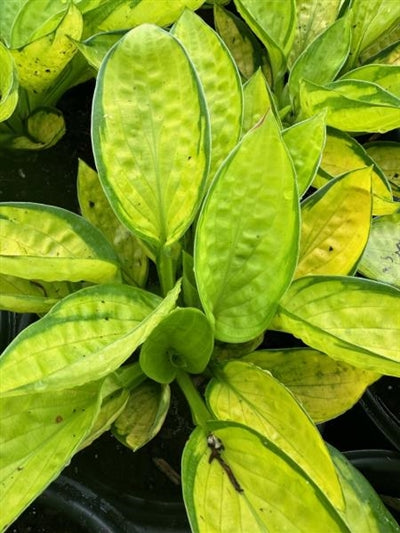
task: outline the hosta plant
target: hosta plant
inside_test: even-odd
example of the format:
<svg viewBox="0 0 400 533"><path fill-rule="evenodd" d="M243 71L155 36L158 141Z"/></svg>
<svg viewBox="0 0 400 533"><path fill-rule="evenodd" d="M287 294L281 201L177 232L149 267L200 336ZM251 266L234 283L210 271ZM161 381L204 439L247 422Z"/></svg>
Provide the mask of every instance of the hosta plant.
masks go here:
<svg viewBox="0 0 400 533"><path fill-rule="evenodd" d="M123 34L108 52L103 40L80 46L99 61L92 116L92 139L97 171L80 162L78 186L81 216L42 203L1 203L1 309L38 313L41 318L18 335L0 357L1 447L0 479L3 530L59 473L72 456L108 429L134 451L147 443L159 431L169 408L170 384L176 380L190 406L194 428L182 455L182 491L192 531L198 532L265 531L394 532L400 530L373 491L336 450L325 445L315 424L336 417L354 404L368 385L384 374L400 378L399 338L398 205L392 196L389 171L378 163L384 152L395 161L398 147L375 140L364 149L353 134L385 132L400 126L398 66L382 64L357 68L389 33L395 40L399 9L390 2L369 3L388 7L377 13L360 8L361 2L329 2L327 9L312 1L265 2L238 0L234 3L242 18L216 4L215 25L222 37L191 10L185 10L171 29L144 23ZM303 348L268 350L270 330L287 332L303 341Z"/></svg>

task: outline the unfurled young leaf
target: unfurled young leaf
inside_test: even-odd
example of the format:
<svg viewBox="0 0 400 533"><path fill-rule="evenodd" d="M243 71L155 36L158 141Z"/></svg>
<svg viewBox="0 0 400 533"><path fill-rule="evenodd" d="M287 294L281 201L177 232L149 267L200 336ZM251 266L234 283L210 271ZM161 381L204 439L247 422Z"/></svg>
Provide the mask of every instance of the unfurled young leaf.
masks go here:
<svg viewBox="0 0 400 533"><path fill-rule="evenodd" d="M260 126L247 134L227 159L217 175L203 206L197 226L195 246L195 272L199 294L207 317L215 329L216 339L228 342L244 342L252 339L264 331L274 314L279 300L289 284L296 264L299 225L297 192L292 164L274 117L271 111Z"/></svg>
<svg viewBox="0 0 400 533"><path fill-rule="evenodd" d="M372 221L371 230L367 245L358 267L359 272L369 278L384 282L390 283L400 288L400 204L398 211L394 214L376 218Z"/></svg>
<svg viewBox="0 0 400 533"><path fill-rule="evenodd" d="M193 432L184 450L182 462L182 474L183 494L191 528L194 533L208 533L212 532L227 533L233 532L246 533L260 531L328 531L332 533L349 533L349 530L337 512L292 460L268 439L242 425L231 422L218 421L209 423L209 434L199 427Z"/></svg>
<svg viewBox="0 0 400 533"><path fill-rule="evenodd" d="M354 273L368 240L370 226L372 206L371 183L371 166L362 169L353 171L329 182L306 200L301 207L301 230L299 260L294 277L300 277L311 274L319 274L344 275Z"/></svg>
<svg viewBox="0 0 400 533"><path fill-rule="evenodd" d="M346 131L358 133L369 132L377 132L382 133L400 127L400 99L371 82L354 80L341 80L322 86L303 80L300 85L300 105L302 113L307 117L326 109L327 113L326 121L329 126Z"/></svg>
<svg viewBox="0 0 400 533"><path fill-rule="evenodd" d="M99 282L117 280L119 276L119 267L117 257L103 235L81 217L60 208L30 203L2 203L0 207L0 224L1 228L0 239L0 273L32 280L42 280L47 282L60 281L84 281Z"/></svg>
<svg viewBox="0 0 400 533"><path fill-rule="evenodd" d="M33 391L50 390L60 390L70 387L78 386L102 377L117 369L147 337L156 326L173 308L179 291L179 285L163 300L148 292L128 286L106 284L83 289L65 298L44 317L23 331L5 350L0 360L1 375L0 392L12 392L18 395Z"/></svg>
<svg viewBox="0 0 400 533"><path fill-rule="evenodd" d="M326 139L325 126L325 115L322 113L311 118L293 125L283 131L283 139L290 153L296 173L298 192L300 197L305 193L315 177L321 158Z"/></svg>
<svg viewBox="0 0 400 533"><path fill-rule="evenodd" d="M400 199L400 142L388 141L375 141L377 142L368 143L365 147L367 153L383 171L391 186L394 197L398 200Z"/></svg>
<svg viewBox="0 0 400 533"><path fill-rule="evenodd" d="M151 381L147 380L136 388L129 394L129 398L123 410L119 415L113 424L112 431L115 436L128 447L135 451L147 444L159 431L164 421L168 411L170 402L170 387L167 385L161 385Z"/></svg>
<svg viewBox="0 0 400 533"><path fill-rule="evenodd" d="M12 55L5 45L0 40L0 63L1 67L0 72L0 122L7 120L12 114L17 104L18 98L18 85L17 74Z"/></svg>
<svg viewBox="0 0 400 533"><path fill-rule="evenodd" d="M252 363L267 371L271 372L274 377L290 389L315 423L320 423L336 417L348 410L359 400L367 387L379 378L379 374L358 368L343 362L336 361L321 352L308 348L291 348L282 350L259 350L245 356L241 360Z"/></svg>
<svg viewBox="0 0 400 533"><path fill-rule="evenodd" d="M179 239L193 220L202 197L208 172L209 146L209 132L208 119L203 92L191 62L182 46L175 37L161 29L151 25L143 25L129 32L120 40L107 57L99 74L94 98L93 135L94 152L100 179L113 209L121 221L138 236L149 242L156 249L171 245Z"/></svg>
<svg viewBox="0 0 400 533"><path fill-rule="evenodd" d="M297 464L314 482L328 498L335 507L343 508L343 500L336 473L327 450L320 434L308 415L296 401L288 389L267 372L251 364L241 361L232 361L217 369L215 376L208 386L206 396L209 407L217 419L240 423L256 431L271 441Z"/></svg>
<svg viewBox="0 0 400 533"><path fill-rule="evenodd" d="M109 203L100 184L97 173L82 161L80 159L78 169L78 196L81 213L88 220L96 227L102 231L111 245L118 255L121 265L123 275L125 279L132 284L142 286L145 284L148 272L148 259L139 241L118 219L113 212Z"/></svg>
<svg viewBox="0 0 400 533"><path fill-rule="evenodd" d="M187 9L178 20L171 30L172 34L183 44L196 70L203 88L208 110L210 115L211 133L211 155L209 175L209 182L213 179L221 163L238 142L241 132L242 124L243 102L242 86L237 68L227 48L221 38L198 16ZM210 54L214 59L210 63Z"/></svg>
<svg viewBox="0 0 400 533"><path fill-rule="evenodd" d="M62 138L65 133L65 122L62 113L55 108L47 107L37 107L26 120L24 135L17 136L11 139L9 144L13 149L30 150L39 150L48 148L54 145Z"/></svg>
<svg viewBox="0 0 400 533"><path fill-rule="evenodd" d="M271 326L286 331L300 338L311 347L325 353L333 358L373 372L400 377L400 356L398 348L400 337L400 323L398 313L394 312L400 305L400 291L393 286L364 279L338 276L308 276L294 281L280 302L278 312Z"/></svg>
<svg viewBox="0 0 400 533"><path fill-rule="evenodd" d="M192 308L178 308L171 312L150 334L142 346L139 360L143 372L149 377L157 382L167 384L174 380L178 371L183 371L195 374L203 372L208 364L213 348L214 339L212 329L206 317L200 310Z"/></svg>
<svg viewBox="0 0 400 533"><path fill-rule="evenodd" d="M244 102L244 110L242 134L245 134L260 123L270 109L272 104L266 82L261 70L259 68L245 84L243 88Z"/></svg>

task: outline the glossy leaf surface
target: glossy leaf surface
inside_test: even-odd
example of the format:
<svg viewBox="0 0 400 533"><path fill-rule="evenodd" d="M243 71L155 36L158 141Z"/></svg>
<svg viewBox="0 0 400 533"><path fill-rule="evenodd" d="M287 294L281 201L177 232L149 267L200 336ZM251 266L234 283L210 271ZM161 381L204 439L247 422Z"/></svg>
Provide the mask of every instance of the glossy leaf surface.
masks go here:
<svg viewBox="0 0 400 533"><path fill-rule="evenodd" d="M278 313L273 325L300 338L309 346L325 353L333 358L361 368L382 374L400 376L400 355L398 349L400 337L400 323L398 314L393 311L398 308L400 301L400 291L391 286L363 279L337 276L308 276L294 281L281 301Z"/></svg>
<svg viewBox="0 0 400 533"><path fill-rule="evenodd" d="M336 507L343 507L343 502L341 491L334 467L320 434L308 415L296 401L288 389L267 372L253 365L240 361L232 361L225 364L208 386L206 394L209 407L217 419L238 422L256 431L271 441L293 460L319 487Z"/></svg>
<svg viewBox="0 0 400 533"><path fill-rule="evenodd" d="M271 108L270 96L266 85L266 81L260 69L258 69L255 73L246 83L243 88L244 100L244 110L242 134L243 135L259 124Z"/></svg>
<svg viewBox="0 0 400 533"><path fill-rule="evenodd" d="M353 273L365 247L369 236L372 206L371 183L371 168L366 168L353 171L330 182L311 196L301 206L301 231L299 260L294 277L300 277L311 274L321 274L344 275Z"/></svg>
<svg viewBox="0 0 400 533"><path fill-rule="evenodd" d="M384 133L390 130L400 127L400 99L392 95L373 83L355 80L342 80L334 82L323 87L319 85L303 80L300 87L300 103L302 111L306 116L311 116L325 109L328 111L326 120L328 125L341 130L359 133L368 132L375 132Z"/></svg>
<svg viewBox="0 0 400 533"><path fill-rule="evenodd" d="M119 269L117 257L111 247L100 232L79 216L60 208L30 203L2 203L0 207L0 220L1 230L0 239L1 249L0 273L16 276L26 279L38 279L46 281L58 281L63 280L100 282L119 278Z"/></svg>
<svg viewBox="0 0 400 533"><path fill-rule="evenodd" d="M146 381L130 393L128 401L124 409L113 424L113 434L122 442L134 451L136 451L147 443L159 432L167 414L170 402L170 389L168 385L161 385L150 381Z"/></svg>
<svg viewBox="0 0 400 533"><path fill-rule="evenodd" d="M2 510L0 522L1 530L11 523L51 481L55 479L77 449L90 428L99 409L99 385L95 383L80 388L47 393L32 393L17 397L7 396L0 397L0 481L2 501Z"/></svg>
<svg viewBox="0 0 400 533"><path fill-rule="evenodd" d="M357 269L366 277L385 282L390 283L400 288L400 205L399 210L394 214L376 218L372 222L370 236L365 250Z"/></svg>
<svg viewBox="0 0 400 533"><path fill-rule="evenodd" d="M140 355L140 364L143 371L150 378L160 383L170 383L175 377L178 370L196 374L202 372L208 363L213 349L213 335L211 326L205 316L200 310L192 308L178 308L169 314L151 333L143 345Z"/></svg>
<svg viewBox="0 0 400 533"><path fill-rule="evenodd" d="M259 350L245 356L242 360L252 363L269 372L278 380L291 390L301 403L315 423L320 423L336 417L348 410L359 400L366 388L378 378L379 374L364 370L342 362L336 361L319 351L307 348L295 348L282 350Z"/></svg>
<svg viewBox="0 0 400 533"><path fill-rule="evenodd" d="M295 124L283 131L283 139L290 153L296 173L298 192L301 197L304 194L312 182L317 171L321 158L322 151L325 144L325 117L323 113L299 123Z"/></svg>
<svg viewBox="0 0 400 533"><path fill-rule="evenodd" d="M18 98L18 83L13 58L10 52L0 40L0 62L1 66L0 75L0 122L3 122L11 116L17 104Z"/></svg>
<svg viewBox="0 0 400 533"><path fill-rule="evenodd" d="M179 39L188 53L202 84L210 116L211 132L211 155L209 177L209 181L212 180L221 163L235 146L240 137L242 122L243 99L241 81L235 64L227 48L221 38L198 16L187 9L173 27L172 34Z"/></svg>
<svg viewBox="0 0 400 533"><path fill-rule="evenodd" d="M203 190L208 169L208 118L203 93L193 67L184 50L176 38L159 28L149 25L142 25L126 34L107 57L100 72L94 98L93 128L94 136L93 140L95 157L100 179L110 202L117 215L134 233L148 241L156 248L172 244L179 239L191 222L196 212ZM127 70L127 64L132 66Z"/></svg>
<svg viewBox="0 0 400 533"><path fill-rule="evenodd" d="M139 241L118 219L112 210L99 181L97 173L82 161L80 159L78 169L78 183L77 181L79 205L82 215L96 227L102 231L116 252L121 263L122 272L124 277L128 283L135 284L142 286L146 283L148 269L148 259Z"/></svg>
<svg viewBox="0 0 400 533"><path fill-rule="evenodd" d="M290 459L267 439L243 426L230 422L215 422L210 425L211 433L224 445L220 457L231 471L231 478L217 458L209 462L211 451L207 446L207 435L201 428L197 428L192 434L184 450L182 465L183 495L192 531L196 533L226 533L234 531L242 533L261 531L296 531L306 532L323 530L331 533L350 532L330 505ZM242 491L237 490L234 485L234 479Z"/></svg>
<svg viewBox="0 0 400 533"><path fill-rule="evenodd" d="M288 286L295 266L298 240L298 204L294 173L291 161L271 111L261 126L250 132L230 155L221 168L203 205L196 232L195 253L195 272L200 298L209 321L214 326L216 339L228 342L244 342L254 338L264 330L274 314L278 301Z"/></svg>
<svg viewBox="0 0 400 533"><path fill-rule="evenodd" d="M153 294L129 286L105 284L80 290L61 301L44 317L22 332L5 350L0 361L2 376L0 392L13 391L17 394L35 390L57 390L80 385L106 375L118 368L145 339L156 326L172 309L178 294L179 285L163 300Z"/></svg>

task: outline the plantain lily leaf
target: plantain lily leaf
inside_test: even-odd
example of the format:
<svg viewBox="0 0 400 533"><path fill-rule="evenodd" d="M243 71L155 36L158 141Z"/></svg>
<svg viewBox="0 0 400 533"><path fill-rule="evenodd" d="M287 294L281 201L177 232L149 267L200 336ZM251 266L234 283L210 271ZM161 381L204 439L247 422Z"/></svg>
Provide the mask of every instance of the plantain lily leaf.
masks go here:
<svg viewBox="0 0 400 533"><path fill-rule="evenodd" d="M400 376L400 355L398 349L400 333L399 317L393 311L398 308L400 300L400 291L388 285L364 279L338 276L307 276L294 282L281 300L278 312L272 326L291 333L300 338L309 346L325 353L333 358L376 373Z"/></svg>
<svg viewBox="0 0 400 533"><path fill-rule="evenodd" d="M295 27L295 33L294 40L289 57L289 66L291 67L295 61L310 43L314 41L317 36L321 34L330 26L334 23L338 15L341 3L341 0L326 0L322 3L318 0L296 0L296 7L297 21Z"/></svg>
<svg viewBox="0 0 400 533"><path fill-rule="evenodd" d="M320 163L321 157L325 143L326 136L325 129L325 115L322 113L306 120L298 123L283 131L283 139L290 153L296 173L297 183L299 195L302 196L307 190L313 181Z"/></svg>
<svg viewBox="0 0 400 533"><path fill-rule="evenodd" d="M77 281L84 280L94 282L101 282L118 278L119 274L118 262L114 252L101 233L79 216L60 208L38 204L24 203L2 203L0 207L0 219L1 231L0 235L1 253L0 270L2 274L17 276L26 279L49 281Z"/></svg>
<svg viewBox="0 0 400 533"><path fill-rule="evenodd" d="M138 239L122 224L119 221L112 210L99 181L97 173L82 161L80 159L78 169L78 180L77 184L80 209L83 216L103 232L117 254L121 263L122 273L127 282L139 286L144 286L147 279L148 271L148 259Z"/></svg>
<svg viewBox="0 0 400 533"><path fill-rule="evenodd" d="M289 82L289 89L292 100L297 108L300 82L303 79L322 85L333 81L345 62L350 49L351 35L350 21L348 17L342 17L329 27L314 40L309 45L296 60L290 73Z"/></svg>
<svg viewBox="0 0 400 533"><path fill-rule="evenodd" d="M0 480L2 491L2 511L0 521L0 528L3 532L11 523L60 472L76 451L90 429L99 410L100 399L99 395L101 384L91 383L83 387L47 393L32 393L17 397L5 396L0 397Z"/></svg>
<svg viewBox="0 0 400 533"><path fill-rule="evenodd" d="M5 45L0 40L0 62L1 66L0 75L0 122L7 120L13 113L18 101L18 82L16 70L12 55Z"/></svg>
<svg viewBox="0 0 400 533"><path fill-rule="evenodd" d="M222 40L200 17L186 9L170 32L183 44L196 70L203 88L210 116L211 132L211 155L209 177L209 181L213 178L221 163L235 146L240 137L242 124L243 102L242 86L237 68L227 48ZM210 56L214 58L210 64Z"/></svg>
<svg viewBox="0 0 400 533"><path fill-rule="evenodd" d="M214 6L214 19L216 29L230 51L240 72L245 79L249 79L260 67L264 67L266 60L265 53L258 40L248 26L239 18L229 11L216 4Z"/></svg>
<svg viewBox="0 0 400 533"><path fill-rule="evenodd" d="M374 56L370 58L368 58L368 62L378 64L382 64L395 65L400 66L400 40L397 41L391 44L391 45L384 49ZM398 32L398 38L400 39L400 32Z"/></svg>
<svg viewBox="0 0 400 533"><path fill-rule="evenodd" d="M244 98L244 110L242 134L243 135L259 124L264 118L267 113L272 107L270 95L267 86L265 78L260 69L259 68L245 84L243 88Z"/></svg>
<svg viewBox="0 0 400 533"><path fill-rule="evenodd" d="M320 434L308 415L296 401L288 389L267 372L251 364L241 361L231 361L216 371L215 377L208 386L206 396L209 407L217 419L238 422L258 432L272 442L295 462L328 498L335 507L343 508L343 497L334 467Z"/></svg>
<svg viewBox="0 0 400 533"><path fill-rule="evenodd" d="M395 51L396 46L398 47L400 43L400 25L396 25L390 30L385 32L369 46L362 51L359 58L359 62L362 64L369 63L381 63L394 64L397 62L392 63L390 60L391 50ZM385 61L385 55L387 60L389 61Z"/></svg>
<svg viewBox="0 0 400 533"><path fill-rule="evenodd" d="M201 428L195 429L184 449L182 464L183 495L192 531L196 533L209 533L213 532L226 533L233 531L243 533L262 531L328 531L332 533L349 533L348 529L334 509L304 475L294 462L268 440L244 426L230 422L218 422L210 423L211 434L207 435ZM207 436L211 444L211 451L207 444Z"/></svg>
<svg viewBox="0 0 400 533"><path fill-rule="evenodd" d="M65 296L77 289L73 284L65 282L57 282L49 283L41 281L33 281L6 275L0 275L0 309L12 311L20 313L46 313L54 305Z"/></svg>
<svg viewBox="0 0 400 533"><path fill-rule="evenodd" d="M301 232L299 260L294 277L300 277L310 274L322 274L341 275L350 274L354 272L366 245L369 235L372 205L371 184L371 167L353 171L333 180L311 196L306 199L301 208Z"/></svg>
<svg viewBox="0 0 400 533"><path fill-rule="evenodd" d="M194 257L196 278L200 298L207 317L215 329L215 338L227 342L245 342L258 336L267 326L276 310L277 303L290 282L296 262L298 239L298 201L294 173L291 161L271 111L260 126L247 134L239 145L230 155L221 168L203 205L197 226Z"/></svg>
<svg viewBox="0 0 400 533"><path fill-rule="evenodd" d="M367 153L383 171L391 186L393 192L393 196L398 200L400 199L400 142L380 141L376 142L368 143L365 147Z"/></svg>
<svg viewBox="0 0 400 533"><path fill-rule="evenodd" d="M170 389L168 385L161 385L148 380L137 387L130 393L128 402L123 410L115 421L112 430L114 435L126 446L135 451L147 444L151 439L157 435L163 424L169 408L170 402Z"/></svg>
<svg viewBox="0 0 400 533"><path fill-rule="evenodd" d="M63 116L61 112L55 108L45 107L40 107L35 109L26 121L26 134L23 136L19 136L13 139L10 143L13 149L32 150L39 150L48 148L56 144L62 137L66 133L65 124Z"/></svg>
<svg viewBox="0 0 400 533"><path fill-rule="evenodd" d="M75 45L91 66L98 71L104 58L113 45L117 42L126 34L126 30L118 30L114 31L98 33L81 42L76 41Z"/></svg>
<svg viewBox="0 0 400 533"><path fill-rule="evenodd" d="M366 65L346 73L340 78L347 80L360 80L377 84L380 87L399 98L400 96L400 66L392 65L374 65Z"/></svg>
<svg viewBox="0 0 400 533"><path fill-rule="evenodd" d="M304 80L300 81L300 104L302 112L308 117L326 109L327 113L326 120L328 125L341 130L361 133L366 132L377 132L382 133L400 127L400 99L384 90L374 83L356 80L341 80L322 86Z"/></svg>
<svg viewBox="0 0 400 533"><path fill-rule="evenodd" d="M83 27L82 16L78 8L72 3L71 3L63 18L55 30L48 34L38 38L20 48L14 48L12 52L18 72L19 82L21 86L35 93L42 93L50 87L55 81L64 68L72 58L76 51L76 47L70 38L79 40L81 36Z"/></svg>
<svg viewBox="0 0 400 533"><path fill-rule="evenodd" d="M142 25L126 34L115 46L105 60L99 74L94 98L93 133L94 152L100 179L110 202L119 219L132 231L158 249L163 246L170 246L179 239L193 220L203 193L208 170L209 144L208 116L202 90L193 67L184 50L176 38L159 28L149 25Z"/></svg>
<svg viewBox="0 0 400 533"><path fill-rule="evenodd" d="M2 2L1 7L0 30L0 39L9 46L10 42L11 30L15 19L19 11L27 0L16 0L12 2Z"/></svg>
<svg viewBox="0 0 400 533"><path fill-rule="evenodd" d="M182 284L183 294L185 306L190 307L194 307L199 309L203 309L202 308L197 289L196 284L193 267L194 263L193 257L189 254L183 250L182 255L182 261L183 275Z"/></svg>
<svg viewBox="0 0 400 533"><path fill-rule="evenodd" d="M321 423L336 417L348 410L359 400L369 385L378 379L379 374L364 370L342 362L336 361L319 351L307 348L295 348L282 350L259 350L247 355L242 358L243 361L252 363L267 371L271 372L274 377L290 389L306 410L315 423Z"/></svg>
<svg viewBox="0 0 400 533"><path fill-rule="evenodd" d="M57 390L81 385L89 381L101 378L118 368L146 338L157 325L173 308L179 291L179 285L163 300L156 296L140 289L121 285L105 284L83 289L67 297L58 304L44 317L23 331L4 351L0 363L2 378L0 385L0 392L12 391L16 395L38 390Z"/></svg>
<svg viewBox="0 0 400 533"><path fill-rule="evenodd" d="M178 308L171 312L150 334L142 346L140 356L140 364L143 371L150 378L160 383L169 383L175 379L178 370L196 374L203 372L209 361L213 347L213 336L211 327L205 316L200 310L193 308Z"/></svg>
<svg viewBox="0 0 400 533"><path fill-rule="evenodd" d="M398 533L400 529L397 523L393 517L389 512L377 494L368 482L356 468L339 452L330 445L329 449L336 467L343 490L344 496L346 503L346 509L342 516L351 529L351 533L363 533L367 531L373 533Z"/></svg>
<svg viewBox="0 0 400 533"><path fill-rule="evenodd" d="M384 282L390 283L400 288L400 205L399 210L393 214L376 218L372 221L371 232L366 248L359 264L358 269L364 276Z"/></svg>
<svg viewBox="0 0 400 533"><path fill-rule="evenodd" d="M384 205L392 200L392 196L389 182L381 169L360 144L354 139L344 132L328 128L325 146L322 156L321 168L332 177L337 177L350 171L373 165L372 176L373 206L373 215L385 214L388 206Z"/></svg>

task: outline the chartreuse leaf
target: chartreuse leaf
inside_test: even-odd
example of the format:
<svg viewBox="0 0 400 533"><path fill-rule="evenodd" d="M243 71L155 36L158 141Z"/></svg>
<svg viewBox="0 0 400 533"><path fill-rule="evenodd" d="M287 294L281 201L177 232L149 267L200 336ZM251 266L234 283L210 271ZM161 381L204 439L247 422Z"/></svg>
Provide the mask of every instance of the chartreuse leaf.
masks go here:
<svg viewBox="0 0 400 533"><path fill-rule="evenodd" d="M112 427L113 434L128 447L135 451L146 444L159 432L167 414L170 402L170 389L169 385L161 385L153 381L147 380L136 388L130 393L128 402L123 410L116 419Z"/></svg>
<svg viewBox="0 0 400 533"><path fill-rule="evenodd" d="M400 143L392 141L375 141L377 142L368 143L365 147L367 153L383 171L391 186L395 198L400 199Z"/></svg>
<svg viewBox="0 0 400 533"><path fill-rule="evenodd" d="M259 68L245 84L243 88L244 102L244 109L242 133L243 135L259 124L271 108L271 99L264 76L261 70Z"/></svg>
<svg viewBox="0 0 400 533"><path fill-rule="evenodd" d="M80 159L78 169L78 179L77 183L79 204L82 215L94 225L102 231L118 255L121 265L123 276L129 283L144 286L147 278L148 270L148 259L139 241L118 219L112 210L99 181L97 173Z"/></svg>
<svg viewBox="0 0 400 533"><path fill-rule="evenodd" d="M309 346L325 353L333 358L361 368L382 374L400 376L400 355L398 349L400 334L400 323L398 313L394 312L400 305L400 291L392 286L364 279L338 276L308 276L294 281L280 302L277 315L272 323L272 327L284 330L300 338Z"/></svg>
<svg viewBox="0 0 400 533"><path fill-rule="evenodd" d="M202 90L194 69L183 48L174 36L155 26L143 25L126 34L115 46L107 56L99 73L94 99L93 126L93 140L95 157L100 179L113 209L124 224L136 234L149 242L157 249L171 245L180 238L195 216L203 192L208 170L209 144L208 115Z"/></svg>
<svg viewBox="0 0 400 533"><path fill-rule="evenodd" d="M325 115L321 113L313 117L304 121L297 123L283 131L283 139L290 153L296 173L298 192L301 197L311 184L317 172L325 142L326 135L325 130Z"/></svg>
<svg viewBox="0 0 400 533"><path fill-rule="evenodd" d="M290 51L289 60L290 67L297 58L314 39L335 22L341 5L341 0L326 0L322 3L318 0L297 0L296 4L297 20L295 30L294 42Z"/></svg>
<svg viewBox="0 0 400 533"><path fill-rule="evenodd" d="M208 363L213 349L213 336L212 329L206 317L200 310L193 308L178 308L171 312L150 334L142 346L139 360L143 372L152 379L160 383L169 383L175 379L178 370L196 374L203 372Z"/></svg>
<svg viewBox="0 0 400 533"><path fill-rule="evenodd" d="M42 36L20 48L13 48L12 53L14 58L18 73L19 82L21 86L31 91L38 93L42 93L52 85L76 52L76 48L73 42L70 38L79 40L81 36L83 25L82 16L78 8L72 2L56 29L47 35Z"/></svg>
<svg viewBox="0 0 400 533"><path fill-rule="evenodd" d="M101 282L119 278L118 260L111 247L101 233L79 216L60 208L30 203L2 203L0 207L0 240L1 248L0 273L27 279L50 281L61 281L59 280Z"/></svg>
<svg viewBox="0 0 400 533"><path fill-rule="evenodd" d="M62 298L77 289L73 284L65 282L57 282L49 283L41 281L34 281L7 275L0 275L0 309L23 313L45 313Z"/></svg>
<svg viewBox="0 0 400 533"><path fill-rule="evenodd" d="M240 423L256 431L271 441L288 456L306 473L337 508L343 507L343 498L334 467L320 434L308 415L296 401L290 391L269 373L251 364L241 361L231 361L216 370L215 377L208 386L206 393L208 405L215 417L220 420L228 420Z"/></svg>
<svg viewBox="0 0 400 533"><path fill-rule="evenodd" d="M358 266L358 270L366 277L385 282L390 283L400 288L400 204L399 209L396 213L376 218L372 222L370 236L364 253Z"/></svg>
<svg viewBox="0 0 400 533"><path fill-rule="evenodd" d="M100 399L99 395L101 383L90 383L83 387L58 391L26 394L18 397L5 395L0 398L0 484L2 507L0 526L2 531L33 501L60 472L76 451L90 429L99 410Z"/></svg>
<svg viewBox="0 0 400 533"><path fill-rule="evenodd" d="M326 172L333 177L337 177L350 171L373 165L372 173L373 215L385 214L390 206L390 212L393 212L392 201L392 195L389 183L385 175L380 168L361 145L353 138L349 135L343 132L329 128L327 132L326 141L322 156L321 165L322 170Z"/></svg>
<svg viewBox="0 0 400 533"><path fill-rule="evenodd" d="M322 86L302 79L300 83L300 104L303 114L307 117L326 109L327 113L326 121L329 126L346 131L362 133L367 132L377 132L382 133L400 127L400 99L371 82L355 80L341 80Z"/></svg>
<svg viewBox="0 0 400 533"><path fill-rule="evenodd" d="M301 208L301 231L299 260L294 277L300 277L311 274L319 274L344 275L353 273L366 245L369 235L372 205L371 184L371 167L366 167L346 174L329 182L315 193L306 199Z"/></svg>
<svg viewBox="0 0 400 533"><path fill-rule="evenodd" d="M17 394L44 389L49 390L57 390L80 385L106 375L118 368L145 339L161 320L172 310L179 291L179 285L163 300L148 292L128 286L105 284L83 289L67 297L58 304L44 317L22 332L5 350L0 361L2 376L0 392L12 391Z"/></svg>
<svg viewBox="0 0 400 533"><path fill-rule="evenodd" d="M279 89L286 67L286 56L293 42L295 22L295 0L289 0L286 2L274 2L274 0L265 0L262 4L257 0L235 0L234 3L239 13L251 29L264 45L267 49L272 73L274 87Z"/></svg>
<svg viewBox="0 0 400 533"><path fill-rule="evenodd" d="M378 378L378 374L349 365L343 362L336 361L321 352L308 348L293 348L281 350L259 350L245 356L241 359L256 365L265 370L271 372L274 377L290 389L306 410L315 423L320 423L336 417L349 409L360 399L366 388Z"/></svg>
<svg viewBox="0 0 400 533"><path fill-rule="evenodd" d="M381 65L374 64L363 66L346 73L340 79L353 80L361 80L377 84L382 88L394 95L400 98L400 66L394 65Z"/></svg>
<svg viewBox="0 0 400 533"><path fill-rule="evenodd" d="M260 126L247 134L221 167L202 208L197 227L195 245L195 274L199 293L206 315L215 328L215 335L218 340L235 343L248 341L256 337L266 328L274 313L278 302L290 282L296 263L299 227L297 194L294 173L291 160L271 111Z"/></svg>
<svg viewBox="0 0 400 533"><path fill-rule="evenodd" d="M357 64L360 53L368 47L382 35L389 32L393 28L397 26L400 21L400 7L396 2L377 0L369 0L367 3L362 0L354 0L351 4L350 13L352 21L352 39L351 52L347 66L347 70L352 66Z"/></svg>
<svg viewBox="0 0 400 533"><path fill-rule="evenodd" d="M382 50L374 56L368 59L368 63L382 64L395 65L400 66L400 30L398 33L398 40L386 48Z"/></svg>
<svg viewBox="0 0 400 533"><path fill-rule="evenodd" d="M198 16L186 9L171 30L172 34L183 44L193 64L200 79L204 92L210 117L211 131L211 145L212 149L210 162L209 181L213 178L221 163L238 142L241 133L243 108L243 98L241 80L236 66L225 44L218 34L211 29L209 25ZM213 57L212 63L209 58Z"/></svg>
<svg viewBox="0 0 400 533"><path fill-rule="evenodd" d="M10 145L13 149L34 150L38 150L48 148L57 143L66 132L63 115L58 109L50 107L37 107L26 120L26 134L21 136L16 137L10 141Z"/></svg>
<svg viewBox="0 0 400 533"><path fill-rule="evenodd" d="M263 531L299 531L303 532L322 531L349 533L349 530L335 510L292 460L269 440L246 427L236 423L216 421L209 424L211 435L207 435L200 427L196 428L185 447L182 460L182 479L184 500L192 531L196 533L227 533L233 531L243 533ZM207 436L213 443L221 444L223 448L215 449L215 444L211 450L207 444Z"/></svg>
<svg viewBox="0 0 400 533"><path fill-rule="evenodd" d="M359 471L339 452L331 446L328 447L336 467L342 488L346 504L345 510L342 514L343 518L349 526L352 533L364 533L367 531L371 533L399 533L400 529L399 525L387 509L378 495L372 487Z"/></svg>
<svg viewBox="0 0 400 533"><path fill-rule="evenodd" d="M240 72L245 79L249 79L260 67L264 67L266 62L265 53L258 40L250 29L243 20L224 8L215 4L214 7L214 19L216 29L227 46L231 53Z"/></svg>
<svg viewBox="0 0 400 533"><path fill-rule="evenodd" d="M308 46L297 59L291 70L288 84L291 97L297 108L300 82L303 79L322 85L333 81L345 62L350 49L351 37L350 21L348 17L342 17L329 27L314 40Z"/></svg>
<svg viewBox="0 0 400 533"><path fill-rule="evenodd" d="M391 51L395 54L396 46L398 52L400 49L400 25L395 25L392 29L384 33L367 48L363 50L359 57L359 61L361 64L370 63L379 63L396 64L395 55L391 58ZM396 60L400 60L399 56Z"/></svg>
<svg viewBox="0 0 400 533"><path fill-rule="evenodd" d="M117 30L115 31L98 33L81 42L75 42L76 46L91 66L97 70L99 70L101 64L105 56L110 49L126 32L126 30Z"/></svg>
<svg viewBox="0 0 400 533"><path fill-rule="evenodd" d="M18 82L17 75L12 55L5 45L0 40L0 62L1 66L0 75L0 122L7 120L12 114L17 104L18 98Z"/></svg>
<svg viewBox="0 0 400 533"><path fill-rule="evenodd" d="M0 37L2 41L8 45L10 44L10 40L11 30L15 19L19 11L23 5L28 0L16 0L12 2L5 1L1 2L1 8L0 29Z"/></svg>

